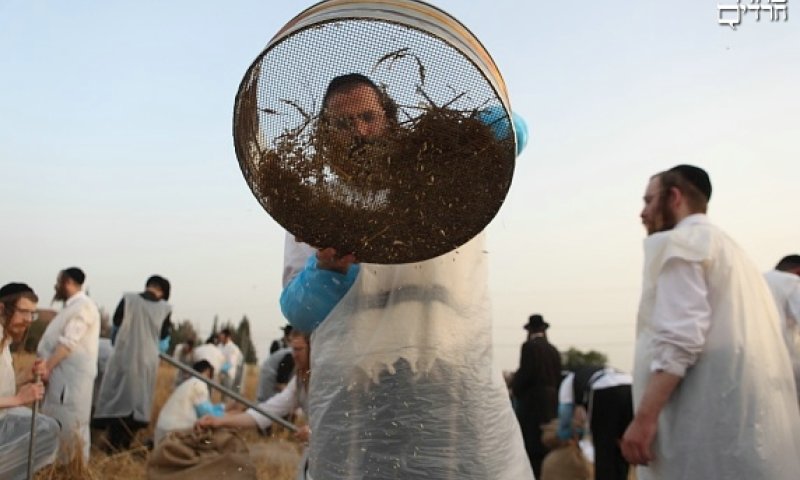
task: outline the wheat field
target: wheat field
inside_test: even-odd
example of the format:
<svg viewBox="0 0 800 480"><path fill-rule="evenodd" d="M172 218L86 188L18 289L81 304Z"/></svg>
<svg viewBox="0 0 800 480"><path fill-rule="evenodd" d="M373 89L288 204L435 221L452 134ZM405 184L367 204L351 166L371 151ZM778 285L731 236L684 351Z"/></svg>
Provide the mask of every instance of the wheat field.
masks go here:
<svg viewBox="0 0 800 480"><path fill-rule="evenodd" d="M66 465L46 467L35 475L35 480L73 480L77 479L102 480L110 478L121 479L146 479L146 467L150 452L142 443L148 439L152 438L153 430L159 411L172 392L176 369L162 362L159 367L152 417L149 427L138 432L136 440L129 451L108 455L97 447L102 441L102 432L92 430L92 448L88 465L84 465L79 455L73 455L71 461ZM296 477L298 464L302 455L302 445L292 439L290 432L277 425L269 436L262 435L255 429L242 432L257 470L259 479L282 480L292 480ZM254 399L258 378L257 367L247 366L245 373L245 382L243 394L246 398ZM34 359L32 354L13 354L14 364L17 372L29 369ZM218 402L216 393L212 398Z"/></svg>

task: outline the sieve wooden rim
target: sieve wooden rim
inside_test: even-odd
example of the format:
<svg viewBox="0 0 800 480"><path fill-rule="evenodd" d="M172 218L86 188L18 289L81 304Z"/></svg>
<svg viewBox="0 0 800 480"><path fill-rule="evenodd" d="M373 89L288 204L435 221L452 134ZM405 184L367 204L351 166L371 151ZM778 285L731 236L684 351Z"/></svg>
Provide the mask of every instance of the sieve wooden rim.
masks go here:
<svg viewBox="0 0 800 480"><path fill-rule="evenodd" d="M263 54L288 37L311 26L336 21L351 19L367 19L380 20L403 25L425 32L444 41L464 55L481 73L489 83L507 111L511 111L505 82L493 59L478 38L464 25L445 11L419 0L324 0L301 12L276 33L265 48Z"/></svg>

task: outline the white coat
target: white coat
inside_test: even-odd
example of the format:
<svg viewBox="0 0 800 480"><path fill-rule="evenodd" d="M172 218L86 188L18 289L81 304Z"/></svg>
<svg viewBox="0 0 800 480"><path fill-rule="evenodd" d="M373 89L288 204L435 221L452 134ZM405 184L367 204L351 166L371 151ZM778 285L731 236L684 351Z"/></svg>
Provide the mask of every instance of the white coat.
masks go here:
<svg viewBox="0 0 800 480"><path fill-rule="evenodd" d="M45 360L53 354L60 343L70 348L71 353L55 367L50 374L45 396L41 405L41 411L58 421L61 426L61 435L62 449L67 456L71 453L63 447L74 446L76 436L83 442L82 449L84 459L88 461L90 442L90 425L93 385L97 372L99 332L100 328L100 317L98 309L92 300L82 292L78 292L67 300L64 307L48 325L37 348L37 355Z"/></svg>
<svg viewBox="0 0 800 480"><path fill-rule="evenodd" d="M168 432L192 428L198 419L195 407L210 400L210 396L208 386L202 380L192 377L181 383L170 396L160 411L155 430L154 439L156 446Z"/></svg>

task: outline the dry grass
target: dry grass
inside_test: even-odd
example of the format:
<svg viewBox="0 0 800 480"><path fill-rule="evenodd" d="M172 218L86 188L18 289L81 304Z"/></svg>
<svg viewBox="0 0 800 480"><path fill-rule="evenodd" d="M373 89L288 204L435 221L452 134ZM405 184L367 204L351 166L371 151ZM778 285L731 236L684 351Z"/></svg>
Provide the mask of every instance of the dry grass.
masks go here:
<svg viewBox="0 0 800 480"><path fill-rule="evenodd" d="M171 393L176 369L163 363L159 367L153 410L150 426L138 433L136 442L131 450L110 455L95 447L103 440L94 437L101 436L100 432L93 431L93 445L88 466L84 465L79 455L73 455L71 460L67 465L47 467L35 475L36 480L72 480L76 479L101 480L110 478L123 479L146 479L146 467L150 452L141 442L152 437L154 425L161 408ZM274 427L273 432L270 436L264 436L255 430L241 432L249 448L260 479L293 480L296 475L296 469L302 453L302 447L292 439L288 431L280 427ZM258 378L257 368L248 366L245 375L244 397L254 399ZM15 371L19 372L29 369L35 356L28 354L14 354Z"/></svg>

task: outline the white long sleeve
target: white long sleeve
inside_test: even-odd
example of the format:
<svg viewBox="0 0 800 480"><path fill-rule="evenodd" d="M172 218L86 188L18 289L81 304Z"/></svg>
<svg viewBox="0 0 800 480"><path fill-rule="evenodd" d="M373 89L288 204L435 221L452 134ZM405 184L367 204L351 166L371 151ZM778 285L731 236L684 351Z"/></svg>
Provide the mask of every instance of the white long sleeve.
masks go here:
<svg viewBox="0 0 800 480"><path fill-rule="evenodd" d="M673 258L667 262L659 275L653 317L654 338L653 342L654 356L651 365L651 371L661 370L682 377L684 376L687 368L695 364L699 355L703 349L711 322L711 308L708 301L708 291L701 263L687 261L679 258Z"/></svg>

